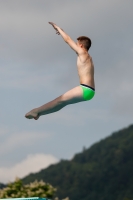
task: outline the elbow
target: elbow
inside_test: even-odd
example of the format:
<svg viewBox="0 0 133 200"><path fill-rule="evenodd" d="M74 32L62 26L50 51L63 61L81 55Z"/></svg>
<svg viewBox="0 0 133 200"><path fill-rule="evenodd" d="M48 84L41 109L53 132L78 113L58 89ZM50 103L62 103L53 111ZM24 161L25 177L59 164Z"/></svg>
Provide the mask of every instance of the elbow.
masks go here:
<svg viewBox="0 0 133 200"><path fill-rule="evenodd" d="M69 43L70 37L68 36L65 38L65 42L68 43Z"/></svg>

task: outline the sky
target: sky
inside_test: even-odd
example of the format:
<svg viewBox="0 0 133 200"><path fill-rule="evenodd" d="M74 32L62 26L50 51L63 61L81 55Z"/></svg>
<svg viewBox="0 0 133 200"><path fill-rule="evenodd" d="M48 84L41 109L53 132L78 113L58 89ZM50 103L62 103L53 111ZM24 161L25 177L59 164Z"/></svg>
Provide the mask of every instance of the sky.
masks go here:
<svg viewBox="0 0 133 200"><path fill-rule="evenodd" d="M133 0L75 0L71 1L53 0L46 1L42 0L0 0L0 98L0 183L7 183L10 181L14 181L17 176L21 178L32 172L36 172L49 166L50 164L57 163L62 159L66 159L71 160L75 154L82 151L84 147L88 148L95 143L117 131L132 124L133 114L133 28ZM76 38L82 35L90 37L92 41L92 46L89 52L93 59L95 70L95 74L96 96L90 101L84 102L67 106L58 112L40 117L38 121L33 120L29 120L24 117L27 112L48 102L59 96L69 90L79 85L79 81L76 66L76 54L63 40L61 36L55 34L55 30L48 24L49 20L55 23L62 28L76 43Z"/></svg>

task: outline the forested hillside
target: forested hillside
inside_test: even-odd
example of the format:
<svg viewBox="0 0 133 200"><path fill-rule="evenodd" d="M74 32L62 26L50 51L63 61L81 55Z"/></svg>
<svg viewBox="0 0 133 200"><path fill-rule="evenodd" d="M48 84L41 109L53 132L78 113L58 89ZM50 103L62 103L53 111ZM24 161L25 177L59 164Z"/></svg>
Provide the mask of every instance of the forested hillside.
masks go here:
<svg viewBox="0 0 133 200"><path fill-rule="evenodd" d="M133 200L133 124L129 127L114 133L109 137L95 144L88 149L81 153L75 155L71 161L64 160L57 164L51 166L46 169L40 171L39 173L31 174L23 179L23 183L28 183L34 181L35 179L39 180L43 180L50 183L57 188L57 195L60 199L69 196L71 200L78 200L76 199L85 200Z"/></svg>

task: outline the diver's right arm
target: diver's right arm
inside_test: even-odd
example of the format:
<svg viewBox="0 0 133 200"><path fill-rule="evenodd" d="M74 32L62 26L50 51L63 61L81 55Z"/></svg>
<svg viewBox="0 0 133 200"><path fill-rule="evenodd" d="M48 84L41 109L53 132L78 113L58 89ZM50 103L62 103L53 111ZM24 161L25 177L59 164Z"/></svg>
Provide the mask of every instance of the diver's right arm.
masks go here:
<svg viewBox="0 0 133 200"><path fill-rule="evenodd" d="M65 42L77 53L78 53L79 49L77 45L70 37L70 36L65 33L62 29L52 22L49 22L49 24L51 24L54 28L56 30L56 34L61 35Z"/></svg>

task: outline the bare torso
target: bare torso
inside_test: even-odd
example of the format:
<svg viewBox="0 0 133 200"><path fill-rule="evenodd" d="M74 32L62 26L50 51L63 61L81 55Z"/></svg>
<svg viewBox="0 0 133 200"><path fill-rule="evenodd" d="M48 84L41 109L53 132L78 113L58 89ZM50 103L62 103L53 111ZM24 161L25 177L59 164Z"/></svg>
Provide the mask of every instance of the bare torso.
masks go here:
<svg viewBox="0 0 133 200"><path fill-rule="evenodd" d="M93 88L95 88L94 75L94 65L91 57L88 53L87 51L82 51L78 54L77 61L77 65L78 73L80 81L80 84L85 84Z"/></svg>

